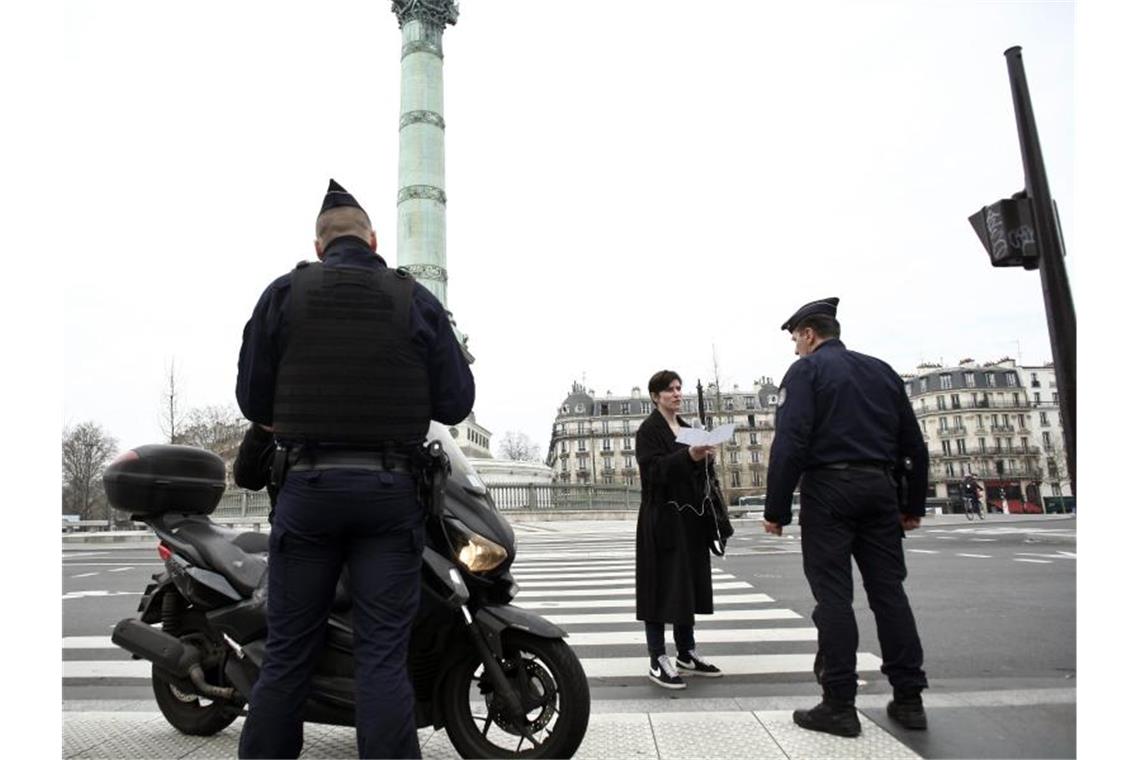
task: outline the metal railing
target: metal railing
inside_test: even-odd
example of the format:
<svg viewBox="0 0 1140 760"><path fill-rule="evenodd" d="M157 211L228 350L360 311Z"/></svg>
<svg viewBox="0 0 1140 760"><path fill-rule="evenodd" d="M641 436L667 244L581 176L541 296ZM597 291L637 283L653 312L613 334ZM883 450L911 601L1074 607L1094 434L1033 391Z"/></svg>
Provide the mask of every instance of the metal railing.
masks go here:
<svg viewBox="0 0 1140 760"><path fill-rule="evenodd" d="M490 485L488 489L498 510L503 512L522 511L596 510L637 510L640 503L640 489L621 485L593 484L532 484L528 485Z"/></svg>
<svg viewBox="0 0 1140 760"><path fill-rule="evenodd" d="M595 484L541 484L537 485L494 485L487 487L498 510L502 512L608 511L637 511L640 505L640 488L621 485ZM211 518L219 523L240 525L267 523L270 508L269 496L265 491L253 492L235 489L224 493ZM114 523L106 520L92 521L73 521L63 520L63 532L70 532L86 530L103 531L114 529Z"/></svg>

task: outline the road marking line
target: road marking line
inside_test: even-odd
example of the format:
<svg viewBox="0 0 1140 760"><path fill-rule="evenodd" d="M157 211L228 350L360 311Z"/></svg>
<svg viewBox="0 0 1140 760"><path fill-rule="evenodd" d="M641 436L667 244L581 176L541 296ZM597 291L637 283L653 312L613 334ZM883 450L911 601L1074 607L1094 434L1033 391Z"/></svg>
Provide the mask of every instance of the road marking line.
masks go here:
<svg viewBox="0 0 1140 760"><path fill-rule="evenodd" d="M958 553L955 555L960 557L975 558L992 558L992 555L986 555L963 553Z"/></svg>
<svg viewBox="0 0 1140 760"><path fill-rule="evenodd" d="M1012 561L1020 562L1033 563L1048 564L1052 564L1052 561L1048 560L1034 559L1020 558L1016 558Z"/></svg>
<svg viewBox="0 0 1140 760"><path fill-rule="evenodd" d="M933 550L911 549L906 550L911 553L930 554L936 554L940 553L939 550Z"/></svg>
<svg viewBox="0 0 1140 760"><path fill-rule="evenodd" d="M517 606L527 609L543 611L550 610L611 608L628 609L632 618L635 608L634 601L630 599L596 600L587 600L518 602ZM744 594L742 595L717 595L715 599L715 605L734 605L764 603L770 603L774 601L768 594Z"/></svg>
<svg viewBox="0 0 1140 760"><path fill-rule="evenodd" d="M772 674L777 673L813 673L815 654L756 654L750 655L721 655L709 658L728 675ZM133 678L149 680L151 676L151 663L144 660L136 661L127 659L100 661L63 661L63 679L96 678ZM648 673L648 665L646 656L627 657L581 658L580 662L588 678L645 677ZM882 662L880 658L868 652L858 652L856 666L859 671L877 672Z"/></svg>
<svg viewBox="0 0 1140 760"><path fill-rule="evenodd" d="M128 571L134 568L127 566L129 567L120 567L107 571L110 573Z"/></svg>
<svg viewBox="0 0 1140 760"><path fill-rule="evenodd" d="M701 645L716 643L734 643L792 641L817 641L817 630L813 627L792 628L702 629L697 635ZM645 632L641 630L620 631L588 632L571 632L568 636L568 642L572 647L615 645L645 645Z"/></svg>
<svg viewBox="0 0 1140 760"><path fill-rule="evenodd" d="M71 576L71 578L84 578L89 577L96 576L100 574L99 572L89 572Z"/></svg>
<svg viewBox="0 0 1140 760"><path fill-rule="evenodd" d="M541 580L537 581L515 577L525 588L552 588L559 589L575 587L604 587L618 585L625 583L634 576L627 576L619 578L574 580L568 578L559 580ZM716 575L716 579L735 580L735 576L725 573L721 573Z"/></svg>
<svg viewBox="0 0 1140 760"><path fill-rule="evenodd" d="M1068 557L1060 553L1049 554L1039 553L1026 553L1018 552L1015 556L1024 557L1032 557L1050 559L1062 559L1060 558L1072 559L1076 557Z"/></svg>
<svg viewBox="0 0 1140 760"><path fill-rule="evenodd" d="M993 538L973 538L969 541L976 542L994 542L999 539Z"/></svg>
<svg viewBox="0 0 1140 760"><path fill-rule="evenodd" d="M81 591L69 592L63 595L62 599L65 601L71 599L75 599L89 597L103 597L129 595L139 596L141 592L133 591L118 591L94 590L92 591Z"/></svg>
<svg viewBox="0 0 1140 760"><path fill-rule="evenodd" d="M635 587L625 587L598 588L588 589L572 589L561 591L558 595L563 597L570 596L635 596ZM725 583L713 583L713 590L746 589L754 588L748 582L727 582ZM549 589L529 591L525 589L519 593L517 598L543 596L550 593Z"/></svg>
<svg viewBox="0 0 1140 760"><path fill-rule="evenodd" d="M697 615L698 621L780 620L802 619L802 616L789 609L770 609L723 610L710 615ZM564 614L544 615L545 619L557 625L596 624L622 623L640 625L630 613L595 613L593 614Z"/></svg>

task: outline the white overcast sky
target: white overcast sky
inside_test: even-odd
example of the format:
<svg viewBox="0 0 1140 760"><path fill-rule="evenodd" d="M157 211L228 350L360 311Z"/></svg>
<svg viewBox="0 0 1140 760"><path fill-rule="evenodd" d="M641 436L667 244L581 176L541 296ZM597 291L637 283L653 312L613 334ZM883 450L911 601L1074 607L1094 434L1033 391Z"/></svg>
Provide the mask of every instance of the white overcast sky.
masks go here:
<svg viewBox="0 0 1140 760"><path fill-rule="evenodd" d="M779 379L794 358L781 322L805 301L838 295L845 342L908 372L920 361L1020 356L1027 364L1051 359L1039 275L1021 270L992 270L967 215L1024 187L1004 49L1021 44L1052 190L1061 211L1074 289L1081 279L1081 238L1074 224L1074 5L1070 3L573 2L468 1L444 36L449 303L476 356L477 419L496 434L519 429L545 448L556 409L576 379L599 392L627 393L661 367L679 370L689 391L712 377L714 344L722 381L746 387L762 375ZM371 212L382 254L394 265L401 35L387 1L361 0L317 3L70 3L63 28L70 116L79 127L63 149L69 167L68 218L82 234L68 269L64 307L64 423L97 420L125 447L159 440L159 410L166 367L174 360L187 406L232 403L241 330L265 285L311 254L312 226L328 177L335 177Z"/></svg>

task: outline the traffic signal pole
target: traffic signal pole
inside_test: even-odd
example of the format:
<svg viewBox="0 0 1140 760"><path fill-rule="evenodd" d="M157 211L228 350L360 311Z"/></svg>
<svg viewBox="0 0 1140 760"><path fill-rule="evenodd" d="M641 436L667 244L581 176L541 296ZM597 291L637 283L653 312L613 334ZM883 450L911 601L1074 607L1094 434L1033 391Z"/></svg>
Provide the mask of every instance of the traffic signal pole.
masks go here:
<svg viewBox="0 0 1140 760"><path fill-rule="evenodd" d="M1050 192L1027 83L1020 46L1014 46L1005 51L1018 130L1025 180L1025 190L1035 218L1039 252L1039 265L1047 320L1053 356L1068 473L1074 497L1077 485L1076 322L1074 305L1063 258L1064 248L1055 206Z"/></svg>

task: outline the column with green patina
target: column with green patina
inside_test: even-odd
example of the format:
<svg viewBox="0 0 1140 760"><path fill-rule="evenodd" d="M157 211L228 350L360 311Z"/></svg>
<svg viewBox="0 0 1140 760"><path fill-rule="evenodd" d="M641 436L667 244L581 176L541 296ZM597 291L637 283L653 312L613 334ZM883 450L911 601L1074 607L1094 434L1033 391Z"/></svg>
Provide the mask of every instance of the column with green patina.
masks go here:
<svg viewBox="0 0 1140 760"><path fill-rule="evenodd" d="M447 302L446 203L444 162L443 65L442 37L445 26L457 22L458 10L453 0L393 0L392 9L397 16L402 33L400 133L397 208L397 263L405 267L446 306Z"/></svg>

